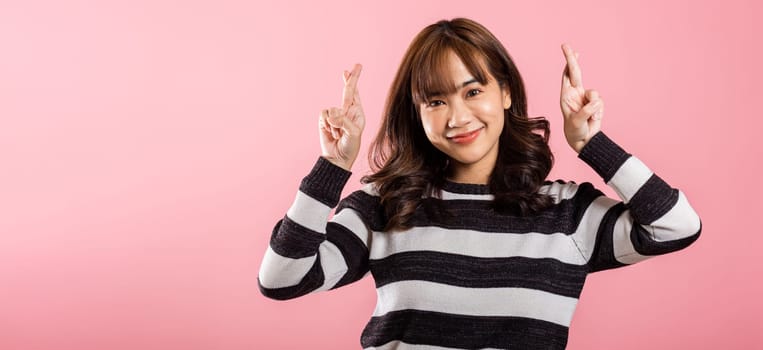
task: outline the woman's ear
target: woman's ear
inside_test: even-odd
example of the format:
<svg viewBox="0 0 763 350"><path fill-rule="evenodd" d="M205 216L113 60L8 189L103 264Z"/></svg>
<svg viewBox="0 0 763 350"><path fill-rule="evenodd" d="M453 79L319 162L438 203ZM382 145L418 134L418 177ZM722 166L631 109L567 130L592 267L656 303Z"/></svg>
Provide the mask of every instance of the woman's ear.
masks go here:
<svg viewBox="0 0 763 350"><path fill-rule="evenodd" d="M511 99L509 89L505 87L502 87L502 94L503 108L508 110L511 105Z"/></svg>

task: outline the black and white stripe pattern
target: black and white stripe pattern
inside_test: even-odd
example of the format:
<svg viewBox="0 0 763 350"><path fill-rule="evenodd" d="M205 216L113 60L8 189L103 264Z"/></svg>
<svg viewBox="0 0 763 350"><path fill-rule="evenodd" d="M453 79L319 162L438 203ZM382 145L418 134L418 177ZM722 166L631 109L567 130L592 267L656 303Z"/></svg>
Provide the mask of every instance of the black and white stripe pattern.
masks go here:
<svg viewBox="0 0 763 350"><path fill-rule="evenodd" d="M426 198L424 205L442 206L454 215L433 218L425 209L414 214L412 229L397 233L382 232L386 219L373 186L368 185L339 201L339 195L350 174L322 158L303 182L292 206L276 226L260 269L259 282L262 294L275 299L290 299L312 292L334 289L358 280L370 272L374 276L378 299L377 306L361 337L361 345L368 349L382 349L565 348L571 320L588 273L630 265L648 258L685 248L697 239L701 230L700 220L681 191L672 188L642 163L599 132L582 150L579 157L590 165L619 196L620 200L609 199L589 183L547 182L541 190L556 199L554 206L535 216L527 218L497 213L489 208L492 196L485 185L446 183L440 198ZM337 213L329 220L330 210L338 204Z"/></svg>

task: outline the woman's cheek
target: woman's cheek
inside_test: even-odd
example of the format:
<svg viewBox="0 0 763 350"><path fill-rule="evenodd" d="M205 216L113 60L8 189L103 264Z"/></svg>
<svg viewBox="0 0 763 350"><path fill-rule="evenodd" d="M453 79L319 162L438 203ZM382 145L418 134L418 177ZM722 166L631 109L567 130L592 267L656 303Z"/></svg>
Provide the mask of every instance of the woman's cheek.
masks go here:
<svg viewBox="0 0 763 350"><path fill-rule="evenodd" d="M432 121L428 118L422 118L422 125L424 130L427 137L431 142L435 141L433 138L435 134L436 133L433 133Z"/></svg>
<svg viewBox="0 0 763 350"><path fill-rule="evenodd" d="M422 125L427 136L431 138L436 136L444 132L445 124L439 116L431 114L428 114L426 117L422 116Z"/></svg>
<svg viewBox="0 0 763 350"><path fill-rule="evenodd" d="M495 112L498 108L495 106L501 107L501 105L499 104L493 103L493 101L489 101L486 99L481 101L480 101L478 105L478 109L483 113L491 114Z"/></svg>

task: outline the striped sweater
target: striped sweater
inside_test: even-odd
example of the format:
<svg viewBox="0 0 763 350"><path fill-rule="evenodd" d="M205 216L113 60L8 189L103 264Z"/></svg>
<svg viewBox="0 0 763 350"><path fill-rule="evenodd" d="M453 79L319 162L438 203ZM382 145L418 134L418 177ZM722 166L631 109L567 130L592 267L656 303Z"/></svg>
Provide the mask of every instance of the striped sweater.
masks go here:
<svg viewBox="0 0 763 350"><path fill-rule="evenodd" d="M454 215L429 215L423 208L413 214L413 228L402 232L384 232L385 218L378 194L370 183L340 201L341 191L351 174L321 157L301 183L295 200L283 219L276 224L261 266L258 281L261 292L267 297L280 300L294 298L313 292L335 289L358 280L370 273L374 278L377 294L377 305L361 336L361 346L366 349L473 349L477 348L564 349L567 343L569 326L588 273L630 265L651 257L685 248L697 239L701 230L701 221L680 190L672 188L637 158L626 152L603 133L598 131L577 156L591 166L618 195L621 202L606 196L587 182L546 181L540 190L554 197L553 206L530 218L496 213L489 205L492 198L487 185L446 182L439 198L425 198L422 208L438 204ZM337 212L329 219L333 207Z"/></svg>

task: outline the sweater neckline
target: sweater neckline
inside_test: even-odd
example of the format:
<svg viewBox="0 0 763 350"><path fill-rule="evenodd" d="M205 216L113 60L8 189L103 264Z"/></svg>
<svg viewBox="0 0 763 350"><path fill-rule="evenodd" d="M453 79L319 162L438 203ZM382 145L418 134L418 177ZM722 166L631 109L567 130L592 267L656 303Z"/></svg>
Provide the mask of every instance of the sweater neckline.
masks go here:
<svg viewBox="0 0 763 350"><path fill-rule="evenodd" d="M443 183L442 190L444 190L452 193L465 194L477 194L481 195L488 194L493 194L490 190L490 185L484 184L460 183L445 179ZM543 186L550 185L555 181L545 180L542 185ZM556 180L558 182L562 180Z"/></svg>
<svg viewBox="0 0 763 350"><path fill-rule="evenodd" d="M490 188L488 184L484 184L460 183L445 179L443 183L442 189L449 192L463 194L490 194Z"/></svg>

